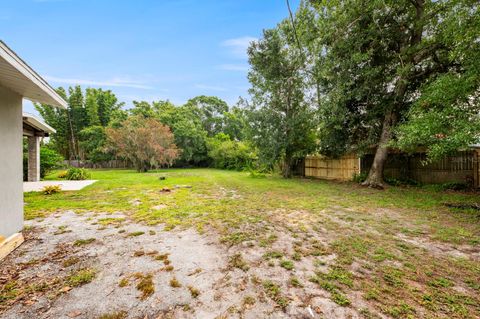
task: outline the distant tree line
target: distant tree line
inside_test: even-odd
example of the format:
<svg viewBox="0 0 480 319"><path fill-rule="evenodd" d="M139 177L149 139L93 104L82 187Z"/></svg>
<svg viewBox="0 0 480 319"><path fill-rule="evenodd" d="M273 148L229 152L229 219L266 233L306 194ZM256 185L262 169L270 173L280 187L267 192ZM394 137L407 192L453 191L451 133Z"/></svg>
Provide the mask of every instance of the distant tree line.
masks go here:
<svg viewBox="0 0 480 319"><path fill-rule="evenodd" d="M192 98L183 105L177 106L168 101L134 101L131 108L125 110L124 103L119 102L113 92L89 88L84 91L77 86L68 88L68 93L62 88L57 89L68 102L68 109L60 109L42 104L35 104L36 108L48 124L56 128L57 133L52 136L47 146L69 160L79 160L99 163L115 159L128 159L140 171L145 171L151 168L166 166L211 166L230 169L242 169L253 164L256 159L256 151L252 144L246 141L246 109L238 106L229 107L225 101L213 96L200 96Z"/></svg>

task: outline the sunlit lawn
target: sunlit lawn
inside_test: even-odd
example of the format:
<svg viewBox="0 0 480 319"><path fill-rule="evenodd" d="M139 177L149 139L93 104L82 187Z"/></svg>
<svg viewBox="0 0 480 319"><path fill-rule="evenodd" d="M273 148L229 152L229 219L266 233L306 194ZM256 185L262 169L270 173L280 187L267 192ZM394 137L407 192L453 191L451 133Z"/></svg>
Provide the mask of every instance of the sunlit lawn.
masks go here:
<svg viewBox="0 0 480 319"><path fill-rule="evenodd" d="M480 317L479 301L480 287L480 263L474 259L432 253L426 248L413 244L417 241L426 245L455 248L462 245L474 252L480 244L480 213L475 210L451 210L444 203L466 203L479 201L478 195L461 193L444 192L435 187L409 188L391 187L383 191L364 188L352 183L342 183L303 179L286 180L275 176L255 178L246 173L208 169L173 169L139 173L129 170L92 170L92 177L99 181L79 192L64 192L49 196L38 193L25 194L25 213L27 219L40 218L52 212L70 210L80 213L87 211L125 213L132 221L150 224L165 224L167 230L194 226L200 233L212 229L219 234L221 244L237 245L247 240L263 247L270 245L266 234L274 230L286 232L295 240L295 250L287 259L296 260L335 253L336 261L329 273L308 274L310 281L318 283L319 287L330 292L334 301L343 306L349 306L348 295L353 291L360 291L363 298L381 312L394 317L418 317L420 312L433 317L437 314L446 317ZM355 263L366 270L367 276L360 276L351 269ZM55 173L47 178L55 179Z"/></svg>

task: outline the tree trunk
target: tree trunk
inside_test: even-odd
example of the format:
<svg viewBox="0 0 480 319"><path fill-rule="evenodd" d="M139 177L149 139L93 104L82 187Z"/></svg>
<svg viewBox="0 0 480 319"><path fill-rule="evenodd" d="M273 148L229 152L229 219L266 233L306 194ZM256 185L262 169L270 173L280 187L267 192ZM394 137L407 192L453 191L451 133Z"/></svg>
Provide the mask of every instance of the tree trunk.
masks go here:
<svg viewBox="0 0 480 319"><path fill-rule="evenodd" d="M402 106L403 106L405 94L407 90L409 79L415 71L414 66L410 70L409 74L400 75L395 87L395 91L394 100L391 108L385 113L385 117L383 123L381 136L377 147L372 166L370 169L367 179L361 184L363 185L376 188L385 188L383 177L384 168L388 155L388 144L392 138L394 126L396 125L397 119L397 115ZM416 12L416 20L413 28L411 31L412 35L409 42L407 49L415 48L422 40L422 36L424 28L424 20L423 22L424 12L425 0L413 0L412 3L414 5ZM415 64L415 55L408 55L405 59L408 63Z"/></svg>
<svg viewBox="0 0 480 319"><path fill-rule="evenodd" d="M284 178L291 178L292 176L292 156L288 154L287 154L284 161L282 174Z"/></svg>
<svg viewBox="0 0 480 319"><path fill-rule="evenodd" d="M384 168L388 155L388 144L392 137L393 128L396 122L396 117L393 111L388 111L385 116L383 123L381 136L375 154L374 159L367 178L362 184L362 185L371 187L376 188L383 189L385 185L384 182Z"/></svg>

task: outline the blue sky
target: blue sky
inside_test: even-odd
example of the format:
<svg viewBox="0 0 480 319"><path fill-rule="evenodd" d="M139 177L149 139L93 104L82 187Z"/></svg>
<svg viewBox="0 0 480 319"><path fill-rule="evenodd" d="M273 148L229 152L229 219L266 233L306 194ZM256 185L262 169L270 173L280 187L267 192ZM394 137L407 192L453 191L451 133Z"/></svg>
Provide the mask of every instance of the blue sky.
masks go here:
<svg viewBox="0 0 480 319"><path fill-rule="evenodd" d="M80 84L84 87L100 87L112 90L129 108L132 100L151 100L168 99L180 105L190 98L202 94L219 96L231 104L235 103L239 96L246 96L249 85L247 78L248 64L245 50L250 41L261 36L263 29L272 27L289 14L284 0L73 0L0 0L0 38L54 87ZM26 101L24 110L33 111L32 104ZM300 0L291 0L291 4L294 9Z"/></svg>

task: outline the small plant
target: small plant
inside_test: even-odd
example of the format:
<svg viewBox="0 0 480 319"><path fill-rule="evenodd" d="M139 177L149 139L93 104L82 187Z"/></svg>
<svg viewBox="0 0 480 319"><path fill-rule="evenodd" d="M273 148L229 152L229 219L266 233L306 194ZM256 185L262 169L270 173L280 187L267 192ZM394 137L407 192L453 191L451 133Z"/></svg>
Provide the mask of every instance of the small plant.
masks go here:
<svg viewBox="0 0 480 319"><path fill-rule="evenodd" d="M87 169L81 168L72 167L68 169L66 176L65 176L67 180L85 180L89 178L90 177L90 173L86 170Z"/></svg>
<svg viewBox="0 0 480 319"><path fill-rule="evenodd" d="M55 194L61 192L61 186L59 185L48 185L43 187L42 192L46 195L50 195Z"/></svg>
<svg viewBox="0 0 480 319"><path fill-rule="evenodd" d="M288 260L282 260L280 263L280 265L281 267L286 269L289 270L293 270L294 266L294 263L292 261Z"/></svg>
<svg viewBox="0 0 480 319"><path fill-rule="evenodd" d="M245 297L244 297L243 301L243 305L246 306L252 306L256 303L256 299L252 296L247 296Z"/></svg>
<svg viewBox="0 0 480 319"><path fill-rule="evenodd" d="M87 245L95 241L97 239L93 238L88 238L90 239L82 239L76 240L73 244L73 246L82 246Z"/></svg>
<svg viewBox="0 0 480 319"><path fill-rule="evenodd" d="M175 278L177 277L173 277L170 281L170 286L174 288L180 288L182 286L180 282Z"/></svg>
<svg viewBox="0 0 480 319"><path fill-rule="evenodd" d="M69 277L67 277L66 281L70 286L75 287L83 285L89 283L94 279L96 275L96 271L92 269L87 268L85 269L81 269L77 271L72 273Z"/></svg>
<svg viewBox="0 0 480 319"><path fill-rule="evenodd" d="M137 250L139 251L135 251L133 256L136 257L144 256L145 254L146 253L142 250Z"/></svg>
<svg viewBox="0 0 480 319"><path fill-rule="evenodd" d="M292 276L290 279L290 282L291 286L299 288L303 287L303 285L297 277Z"/></svg>
<svg viewBox="0 0 480 319"><path fill-rule="evenodd" d="M135 237L140 236L146 234L142 231L135 231L137 232L132 232L127 235L130 237Z"/></svg>
<svg viewBox="0 0 480 319"><path fill-rule="evenodd" d="M270 252L266 252L263 256L263 258L268 260L269 259L275 258L276 259L281 258L285 255L281 252L277 251L268 251Z"/></svg>
<svg viewBox="0 0 480 319"><path fill-rule="evenodd" d="M238 253L230 257L229 264L231 267L240 269L244 271L248 271L249 269L249 267L246 261L245 261L240 253Z"/></svg>
<svg viewBox="0 0 480 319"><path fill-rule="evenodd" d="M288 306L289 302L288 298L282 296L280 286L269 280L266 280L262 282L265 293L268 296L273 300L283 309L284 309Z"/></svg>
<svg viewBox="0 0 480 319"><path fill-rule="evenodd" d="M109 313L101 315L98 319L123 319L127 318L128 313L125 311L119 311L117 312Z"/></svg>
<svg viewBox="0 0 480 319"><path fill-rule="evenodd" d="M188 286L188 288L193 298L197 298L200 294L200 291L196 288L192 286Z"/></svg>
<svg viewBox="0 0 480 319"><path fill-rule="evenodd" d="M160 254L155 256L155 260L164 261L168 259L169 253L163 253L165 254Z"/></svg>
<svg viewBox="0 0 480 319"><path fill-rule="evenodd" d="M365 181L367 177L368 174L365 172L361 172L363 173L357 174L355 173L352 178L352 181L357 183L361 183Z"/></svg>
<svg viewBox="0 0 480 319"><path fill-rule="evenodd" d="M137 290L141 291L142 293L141 297L139 299L144 300L152 295L155 291L155 290L152 278L153 278L153 275L151 274L144 275L140 273L136 273L138 274L135 274L135 277L140 280L136 286Z"/></svg>
<svg viewBox="0 0 480 319"><path fill-rule="evenodd" d="M170 272L174 270L174 267L171 265L167 265L169 266L165 266L164 269L165 271Z"/></svg>
<svg viewBox="0 0 480 319"><path fill-rule="evenodd" d="M62 264L64 268L65 266L65 268L69 267L79 262L81 260L77 257L73 257L66 259Z"/></svg>
<svg viewBox="0 0 480 319"><path fill-rule="evenodd" d="M61 179L65 179L67 176L67 171L62 171L57 174L57 178Z"/></svg>
<svg viewBox="0 0 480 319"><path fill-rule="evenodd" d="M129 282L130 281L126 278L122 278L119 283L119 287L124 287L128 286Z"/></svg>

